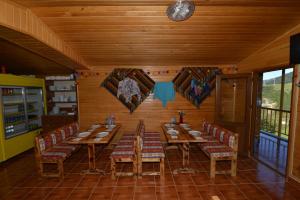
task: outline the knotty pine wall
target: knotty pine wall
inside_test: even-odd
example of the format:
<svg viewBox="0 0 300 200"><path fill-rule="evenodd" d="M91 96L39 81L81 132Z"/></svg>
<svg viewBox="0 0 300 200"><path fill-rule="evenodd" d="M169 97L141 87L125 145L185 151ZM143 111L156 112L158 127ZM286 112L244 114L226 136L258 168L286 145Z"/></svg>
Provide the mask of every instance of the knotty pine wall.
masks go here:
<svg viewBox="0 0 300 200"><path fill-rule="evenodd" d="M205 100L198 109L179 94L176 92L176 99L172 102L168 102L167 107L163 108L160 100L154 99L151 94L131 115L128 109L115 97L104 88L99 86L112 70L112 68L109 69L95 70L87 72L82 72L86 75L80 75L78 82L79 105L80 119L80 125L81 129L85 129L95 122L104 122L105 118L110 114L114 114L118 123L122 123L122 127L120 133L121 134L125 131L134 131L139 119L144 119L147 131L161 131L161 123L170 121L171 117L176 116L178 120L178 111L182 110L186 112L184 120L190 123L195 127L200 128L203 119L206 119L210 121L214 121L215 101L215 90L213 90L212 95ZM156 81L171 81L182 67L172 67L156 68L152 67L150 68L144 68L145 71L150 71L150 77ZM170 72L168 73L158 74L158 71L162 70Z"/></svg>
<svg viewBox="0 0 300 200"><path fill-rule="evenodd" d="M284 34L269 44L242 61L238 65L239 72L249 72L266 69L271 69L275 67L284 66L288 66L289 62L290 36L300 32L300 24ZM291 111L295 114L295 119L290 121L292 125L291 130L294 130L290 133L289 142L289 166L288 175L300 182L300 93L296 90L300 90L295 86L293 91L294 97L294 104Z"/></svg>

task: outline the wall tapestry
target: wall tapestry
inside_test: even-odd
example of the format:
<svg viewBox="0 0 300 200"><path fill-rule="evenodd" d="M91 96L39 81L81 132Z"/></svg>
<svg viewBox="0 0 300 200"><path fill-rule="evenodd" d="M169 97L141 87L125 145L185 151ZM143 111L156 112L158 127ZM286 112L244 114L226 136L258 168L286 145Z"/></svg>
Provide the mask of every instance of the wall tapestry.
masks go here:
<svg viewBox="0 0 300 200"><path fill-rule="evenodd" d="M191 102L198 108L203 100L210 95L211 91L215 88L216 75L221 73L221 72L218 68L212 67L186 67L181 70L173 80L174 86L176 91L180 93L180 94Z"/></svg>
<svg viewBox="0 0 300 200"><path fill-rule="evenodd" d="M112 73L102 82L101 86L104 87L112 94L121 101L123 105L124 105L132 112L148 97L153 88L155 83L142 69L138 69L128 68L127 69L121 68L117 68L112 71Z"/></svg>

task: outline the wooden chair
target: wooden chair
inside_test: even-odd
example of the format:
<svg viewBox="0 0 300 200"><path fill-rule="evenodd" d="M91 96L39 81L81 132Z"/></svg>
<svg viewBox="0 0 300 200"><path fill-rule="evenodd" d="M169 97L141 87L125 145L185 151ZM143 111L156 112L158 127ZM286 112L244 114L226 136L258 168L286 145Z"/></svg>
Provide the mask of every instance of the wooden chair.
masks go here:
<svg viewBox="0 0 300 200"><path fill-rule="evenodd" d="M160 141L160 133L149 133L145 132L145 126L143 121L141 119L139 128L137 132L136 146L138 166L138 178L140 178L144 175L159 175L164 178L164 159L165 155L164 154L162 145ZM142 168L142 164L146 162L158 162L160 165L160 170L159 172L155 171L149 172L143 172ZM151 136L152 135L158 135L158 137L153 137L159 139L149 141L149 138L154 138L149 136ZM147 143L150 142L152 143ZM155 146L152 145L154 144Z"/></svg>
<svg viewBox="0 0 300 200"><path fill-rule="evenodd" d="M142 124L140 122L137 127L136 132L132 134L126 134L122 136L122 137L116 146L114 150L111 155L111 175L112 179L116 179L116 176L136 176L138 173L138 168L137 163L138 165L137 156L137 148L136 150L137 143L136 138L137 132ZM131 172L117 172L117 171L116 167L117 163L133 163L133 171Z"/></svg>

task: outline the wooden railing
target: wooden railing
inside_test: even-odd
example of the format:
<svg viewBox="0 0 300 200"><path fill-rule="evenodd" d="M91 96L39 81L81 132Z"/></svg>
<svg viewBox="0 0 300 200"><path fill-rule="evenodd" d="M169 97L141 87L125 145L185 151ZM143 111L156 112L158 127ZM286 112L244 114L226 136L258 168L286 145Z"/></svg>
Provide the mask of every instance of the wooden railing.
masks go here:
<svg viewBox="0 0 300 200"><path fill-rule="evenodd" d="M261 124L260 128L261 130L269 133L279 137L279 138L283 138L287 139L288 137L290 121L290 111L277 109L271 108L261 107Z"/></svg>

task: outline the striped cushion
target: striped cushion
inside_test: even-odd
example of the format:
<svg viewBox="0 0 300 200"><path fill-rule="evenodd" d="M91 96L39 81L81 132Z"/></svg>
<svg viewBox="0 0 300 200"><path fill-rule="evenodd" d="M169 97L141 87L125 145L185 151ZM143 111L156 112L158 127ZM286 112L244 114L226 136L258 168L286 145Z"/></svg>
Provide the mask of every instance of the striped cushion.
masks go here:
<svg viewBox="0 0 300 200"><path fill-rule="evenodd" d="M225 145L217 141L213 142L203 143L201 143L199 145L202 150L205 150L209 148L221 147L225 147Z"/></svg>
<svg viewBox="0 0 300 200"><path fill-rule="evenodd" d="M134 136L130 134L126 134L124 135L123 135L121 139L120 139L111 155L111 157L116 159L117 158L121 159L122 158L127 158L132 159L134 154L134 142L135 136Z"/></svg>
<svg viewBox="0 0 300 200"><path fill-rule="evenodd" d="M40 137L39 136L38 142L39 142L38 146L39 144L40 151L44 151L46 148L46 146L44 138Z"/></svg>
<svg viewBox="0 0 300 200"><path fill-rule="evenodd" d="M222 157L229 157L234 155L233 149L227 146L223 146L225 147L218 147L206 149L207 150L203 151L211 157L221 158Z"/></svg>
<svg viewBox="0 0 300 200"><path fill-rule="evenodd" d="M142 157L145 158L161 158L165 157L164 153L163 148L160 144L160 146L150 146L144 145L142 151Z"/></svg>
<svg viewBox="0 0 300 200"><path fill-rule="evenodd" d="M164 153L163 148L160 141L157 137L153 138L154 137L145 139L145 136L143 139L142 156L144 158L163 158L165 156Z"/></svg>
<svg viewBox="0 0 300 200"><path fill-rule="evenodd" d="M127 158L132 159L134 155L134 151L133 150L131 151L129 150L127 151L123 149L118 150L116 149L112 152L111 157L114 158Z"/></svg>
<svg viewBox="0 0 300 200"><path fill-rule="evenodd" d="M51 134L48 134L44 136L45 148L46 149L48 149L52 147L53 143L53 142Z"/></svg>
<svg viewBox="0 0 300 200"><path fill-rule="evenodd" d="M73 135L78 133L79 129L79 125L78 122L75 122L71 124L72 129L73 133Z"/></svg>
<svg viewBox="0 0 300 200"><path fill-rule="evenodd" d="M42 159L45 160L51 160L64 159L69 156L70 156L72 151L69 149L56 148L52 148L42 152Z"/></svg>
<svg viewBox="0 0 300 200"><path fill-rule="evenodd" d="M58 149L71 149L69 150L74 151L78 149L78 146L74 145L67 144L65 143L60 143L62 144L55 145L51 148Z"/></svg>
<svg viewBox="0 0 300 200"><path fill-rule="evenodd" d="M65 137L66 138L70 137L71 135L70 130L68 126L64 126L63 129Z"/></svg>
<svg viewBox="0 0 300 200"><path fill-rule="evenodd" d="M223 144L224 144L232 148L234 147L235 139L235 137L233 133L229 131L226 131L223 136Z"/></svg>

